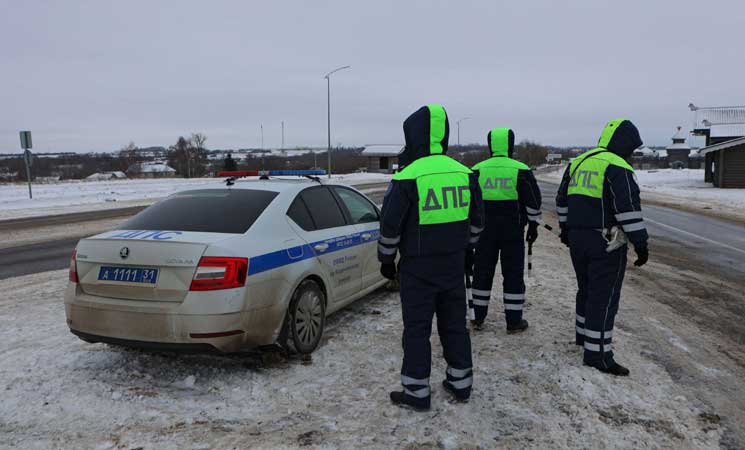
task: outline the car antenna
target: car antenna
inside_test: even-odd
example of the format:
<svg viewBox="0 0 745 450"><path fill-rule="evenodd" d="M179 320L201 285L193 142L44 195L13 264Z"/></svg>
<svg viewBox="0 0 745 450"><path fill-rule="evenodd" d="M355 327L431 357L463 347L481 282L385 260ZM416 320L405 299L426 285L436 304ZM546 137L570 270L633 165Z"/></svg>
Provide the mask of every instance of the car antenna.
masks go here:
<svg viewBox="0 0 745 450"><path fill-rule="evenodd" d="M233 186L235 183L236 177L229 177L225 179L225 182L227 186Z"/></svg>
<svg viewBox="0 0 745 450"><path fill-rule="evenodd" d="M320 184L323 184L318 176L308 175L304 175L304 177L305 177Z"/></svg>

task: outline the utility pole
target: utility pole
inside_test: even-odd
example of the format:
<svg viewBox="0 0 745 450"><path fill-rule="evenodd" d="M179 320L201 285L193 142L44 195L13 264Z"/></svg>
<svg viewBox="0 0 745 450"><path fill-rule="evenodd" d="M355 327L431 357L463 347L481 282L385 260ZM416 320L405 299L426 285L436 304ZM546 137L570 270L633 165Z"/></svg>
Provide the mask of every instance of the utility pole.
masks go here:
<svg viewBox="0 0 745 450"><path fill-rule="evenodd" d="M264 145L263 124L260 124L261 143L260 145L261 159L262 157L261 162L262 170L266 169L265 168L265 160Z"/></svg>
<svg viewBox="0 0 745 450"><path fill-rule="evenodd" d="M470 119L470 117L465 117L456 121L457 129L457 144L460 148L460 122Z"/></svg>
<svg viewBox="0 0 745 450"><path fill-rule="evenodd" d="M284 121L282 121L281 124L281 137L282 135L281 144L281 149L284 150Z"/></svg>
<svg viewBox="0 0 745 450"><path fill-rule="evenodd" d="M24 159L27 178L29 194L29 198L32 199L31 175L30 168L33 161L31 151L28 149L32 148L32 140L31 131L21 131L20 136L21 146L24 151Z"/></svg>
<svg viewBox="0 0 745 450"><path fill-rule="evenodd" d="M351 68L351 66L342 66L326 74L324 77L327 81L327 126L328 138L327 145L328 167L328 178L331 178L331 136L330 113L330 76L334 73L338 71L346 69Z"/></svg>

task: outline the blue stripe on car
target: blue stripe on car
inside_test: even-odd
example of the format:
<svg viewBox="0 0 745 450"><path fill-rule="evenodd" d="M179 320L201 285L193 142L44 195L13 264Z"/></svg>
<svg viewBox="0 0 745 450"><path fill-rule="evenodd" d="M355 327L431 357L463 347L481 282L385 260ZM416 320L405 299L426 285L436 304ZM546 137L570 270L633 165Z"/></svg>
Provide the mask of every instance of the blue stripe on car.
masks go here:
<svg viewBox="0 0 745 450"><path fill-rule="evenodd" d="M379 229L374 229L352 234L335 237L311 243L284 249L252 257L249 260L248 276L253 275L319 256L364 244L376 242L380 236ZM317 252L312 248L316 245L325 243L328 244L328 249L323 252ZM372 234L370 240L363 240L361 234Z"/></svg>

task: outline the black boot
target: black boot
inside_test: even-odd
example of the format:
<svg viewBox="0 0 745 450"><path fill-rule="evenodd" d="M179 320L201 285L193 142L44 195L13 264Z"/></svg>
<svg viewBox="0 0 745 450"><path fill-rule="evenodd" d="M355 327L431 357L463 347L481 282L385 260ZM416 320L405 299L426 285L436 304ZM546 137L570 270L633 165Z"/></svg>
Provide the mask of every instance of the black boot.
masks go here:
<svg viewBox="0 0 745 450"><path fill-rule="evenodd" d="M621 365L616 362L612 362L610 365L604 366L603 364L597 365L584 364L596 369L600 371L614 376L618 376L622 377L629 376L630 372L627 368Z"/></svg>
<svg viewBox="0 0 745 450"><path fill-rule="evenodd" d="M527 320L523 319L518 323L514 324L507 324L507 334L514 334L522 332L526 330L529 326L529 324Z"/></svg>
<svg viewBox="0 0 745 450"><path fill-rule="evenodd" d="M453 386L449 383L447 379L441 381L444 388L456 401L461 403L465 403L469 401L469 397L465 396L459 395Z"/></svg>
<svg viewBox="0 0 745 450"><path fill-rule="evenodd" d="M407 395L402 391L394 391L390 393L390 398L393 404L403 408L411 409L418 412L427 412L430 408L430 398L422 399L414 399Z"/></svg>
<svg viewBox="0 0 745 450"><path fill-rule="evenodd" d="M484 319L474 319L469 322L471 323L472 327L475 331L479 331L483 329L484 327Z"/></svg>

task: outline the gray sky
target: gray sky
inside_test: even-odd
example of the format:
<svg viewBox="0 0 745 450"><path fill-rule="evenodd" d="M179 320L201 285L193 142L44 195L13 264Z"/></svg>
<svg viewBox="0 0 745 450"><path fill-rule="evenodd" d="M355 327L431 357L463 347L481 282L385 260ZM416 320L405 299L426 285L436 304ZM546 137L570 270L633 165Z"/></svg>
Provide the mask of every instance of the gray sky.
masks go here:
<svg viewBox="0 0 745 450"><path fill-rule="evenodd" d="M410 112L427 103L443 103L451 119L451 143L456 142L455 119L470 116L461 126L461 142L483 142L490 127L511 126L520 140L529 139L552 145L594 145L605 121L624 116L636 122L647 145L667 145L676 125L691 126L692 117L686 106L690 101L703 106L745 104L745 37L745 1L571 1L492 1L412 2L400 0L352 1L32 1L0 0L0 152L20 152L18 130L33 130L35 151L112 151L132 140L141 146L174 144L178 136L198 131L208 134L208 148L259 147L262 122L266 147L280 147L280 121L285 120L286 146L326 144L326 72L344 64L353 67L332 76L332 144L402 143L401 123Z"/></svg>

